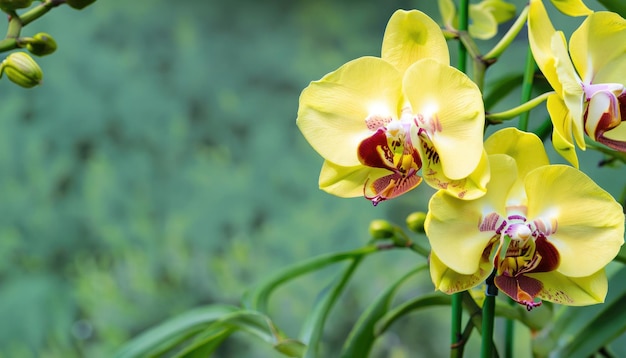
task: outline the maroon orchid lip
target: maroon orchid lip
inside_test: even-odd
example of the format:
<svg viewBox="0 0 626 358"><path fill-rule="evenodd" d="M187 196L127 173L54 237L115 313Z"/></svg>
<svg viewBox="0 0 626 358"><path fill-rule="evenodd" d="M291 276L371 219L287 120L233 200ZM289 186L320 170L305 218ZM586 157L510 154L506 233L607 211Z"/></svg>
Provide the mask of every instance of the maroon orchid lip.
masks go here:
<svg viewBox="0 0 626 358"><path fill-rule="evenodd" d="M626 118L626 91L623 85L617 84L583 84L583 88L585 95L585 107L583 117L585 132L596 141L621 152L626 152L626 142L618 140L607 138L604 134L620 125Z"/></svg>
<svg viewBox="0 0 626 358"><path fill-rule="evenodd" d="M422 165L419 153L412 145L410 137L410 125L406 125L397 121L393 124L381 122L373 135L363 140L359 145L357 150L358 158L363 165L374 168L380 168L388 170L391 174L371 180L367 179L364 185L364 197L372 202L375 207L381 202L398 196L411 190L419 185L423 179L416 174Z"/></svg>
<svg viewBox="0 0 626 358"><path fill-rule="evenodd" d="M548 236L556 232L557 224L555 220L545 220L539 219L528 222L525 215L527 209L521 205L513 208L516 213L503 218L495 212L485 216L479 227L480 231L494 231L494 237L489 246L498 245L493 261L496 271L495 284L503 292L517 302L525 306L529 311L542 304L537 298L544 288L541 281L526 275L531 273L548 272L556 270L559 266L560 258L558 251L548 240Z"/></svg>

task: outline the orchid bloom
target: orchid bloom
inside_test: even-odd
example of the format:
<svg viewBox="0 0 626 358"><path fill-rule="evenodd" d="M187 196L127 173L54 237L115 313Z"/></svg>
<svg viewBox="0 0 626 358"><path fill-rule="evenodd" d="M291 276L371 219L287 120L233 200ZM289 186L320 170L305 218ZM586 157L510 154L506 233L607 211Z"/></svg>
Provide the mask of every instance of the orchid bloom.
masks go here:
<svg viewBox="0 0 626 358"><path fill-rule="evenodd" d="M314 149L325 159L319 179L320 188L332 194L344 197L364 196L375 205L382 201L396 197L416 187L423 180L418 174L420 168L427 183L439 189L445 189L458 197L473 198L483 195L489 174L482 142L484 111L481 94L477 87L466 75L450 66L447 45L439 26L423 12L398 10L390 19L383 38L382 57L362 57L349 62L317 81L312 82L301 94L297 123L304 136Z"/></svg>
<svg viewBox="0 0 626 358"><path fill-rule="evenodd" d="M538 65L556 93L548 98L547 105L554 127L552 140L556 150L573 165L578 166L578 161L574 148L574 141L581 149L585 149L584 133L596 141L618 151L626 152L626 125L621 125L626 118L626 21L617 14L608 12L597 12L590 15L572 35L569 44L569 50L563 33L555 30L541 1L532 0L530 5L529 22L529 40L532 51Z"/></svg>
<svg viewBox="0 0 626 358"><path fill-rule="evenodd" d="M552 4L561 12L569 16L585 16L591 14L593 11L586 6L582 0L551 0Z"/></svg>
<svg viewBox="0 0 626 358"><path fill-rule="evenodd" d="M437 289L449 294L471 288L483 282L493 271L495 286L529 310L541 304L541 299L567 305L586 305L603 302L607 292L607 281L604 268L617 254L624 241L624 217L621 205L583 173L573 167L564 165L550 165L541 140L533 134L522 132L514 128L507 128L494 133L484 144L489 157L491 176L486 195L476 200L459 200L439 190L431 199L425 225L425 230L432 248L430 259L432 279Z"/></svg>

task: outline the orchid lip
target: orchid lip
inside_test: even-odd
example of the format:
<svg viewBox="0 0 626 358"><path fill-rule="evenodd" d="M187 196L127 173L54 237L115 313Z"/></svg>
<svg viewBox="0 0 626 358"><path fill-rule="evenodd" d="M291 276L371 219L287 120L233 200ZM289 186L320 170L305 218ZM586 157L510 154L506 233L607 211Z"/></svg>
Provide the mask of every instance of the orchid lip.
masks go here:
<svg viewBox="0 0 626 358"><path fill-rule="evenodd" d="M508 216L504 217L494 212L485 215L479 226L479 230L483 232L491 232L495 233L489 245L493 247L497 245L493 259L493 263L496 270L495 283L503 292L519 303L526 306L528 310L541 305L541 301L535 301L543 288L543 283L525 274L529 273L554 271L558 267L559 255L555 247L548 241L548 237L556 231L558 226L556 220L552 218L539 218L529 221L526 217L526 208L522 206L507 207Z"/></svg>

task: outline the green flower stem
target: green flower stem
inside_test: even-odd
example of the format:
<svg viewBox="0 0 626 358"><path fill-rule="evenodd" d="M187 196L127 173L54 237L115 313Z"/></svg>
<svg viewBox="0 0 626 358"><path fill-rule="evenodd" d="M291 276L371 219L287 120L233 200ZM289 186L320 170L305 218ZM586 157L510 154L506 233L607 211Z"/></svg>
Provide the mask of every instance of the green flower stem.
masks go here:
<svg viewBox="0 0 626 358"><path fill-rule="evenodd" d="M493 337L495 313L495 300L498 293L498 290L494 283L495 271L487 278L486 282L487 286L485 299L483 303L482 314L481 350L481 358L492 358L494 353L493 346Z"/></svg>
<svg viewBox="0 0 626 358"><path fill-rule="evenodd" d="M462 344L464 343L459 341L462 339L462 315L463 311L462 298L463 293L456 293L452 295L451 314L451 357L462 357L463 351L462 349L457 349L458 344ZM459 42L458 64L457 69L465 73L467 72L467 64L466 60L467 56L467 51L465 43L462 39L464 33L467 35L469 14L469 0L460 0L459 13L459 32L461 39Z"/></svg>
<svg viewBox="0 0 626 358"><path fill-rule="evenodd" d="M10 17L6 35L5 38L9 39L14 38L12 39L17 38L20 34L21 30L23 26L23 23L21 19L17 14L15 11L12 11L8 13L9 19Z"/></svg>
<svg viewBox="0 0 626 358"><path fill-rule="evenodd" d="M459 32L461 39L459 43L458 60L458 64L457 68L461 71L465 73L467 69L466 63L467 51L466 45L462 39L464 37L462 33L467 33L469 20L469 0L460 0L459 13Z"/></svg>
<svg viewBox="0 0 626 358"><path fill-rule="evenodd" d="M22 26L25 26L31 22L39 18L45 14L53 8L65 3L65 0L45 0L40 4L26 12L21 17Z"/></svg>
<svg viewBox="0 0 626 358"><path fill-rule="evenodd" d="M534 74L536 65L533 57L531 49L529 44L527 52L527 56L523 82L522 87L522 95L521 102L523 103L527 102L530 98L532 94L532 90ZM529 112L525 112L520 115L520 118L518 126L520 130L525 131L527 130L529 117Z"/></svg>
<svg viewBox="0 0 626 358"><path fill-rule="evenodd" d="M494 60L500 57L500 56L508 47L519 33L526 23L527 17L528 17L529 7L530 6L526 5L514 23L507 32L493 48L488 53L483 56L483 60Z"/></svg>
<svg viewBox="0 0 626 358"><path fill-rule="evenodd" d="M529 100L521 105L509 110L497 113L490 113L486 114L486 119L494 123L498 123L504 120L509 120L525 113L527 113L533 108L547 99L551 95L555 93L554 91L550 91L538 96L531 100ZM526 131L526 128L522 129Z"/></svg>
<svg viewBox="0 0 626 358"><path fill-rule="evenodd" d="M505 347L504 358L513 358L514 333L515 329L515 324L514 326L515 320L508 318L505 322ZM508 304L512 306L516 304L512 299L507 299Z"/></svg>

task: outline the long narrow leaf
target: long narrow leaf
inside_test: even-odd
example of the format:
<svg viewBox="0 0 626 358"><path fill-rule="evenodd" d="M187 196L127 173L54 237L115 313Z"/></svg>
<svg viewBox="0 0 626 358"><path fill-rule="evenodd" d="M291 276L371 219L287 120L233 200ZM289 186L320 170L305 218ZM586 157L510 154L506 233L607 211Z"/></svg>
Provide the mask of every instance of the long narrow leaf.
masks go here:
<svg viewBox="0 0 626 358"><path fill-rule="evenodd" d="M451 296L446 295L438 292L439 293L432 293L416 297L396 307L388 312L379 320L375 326L375 335L378 336L382 334L398 319L415 310L435 306L451 305Z"/></svg>
<svg viewBox="0 0 626 358"><path fill-rule="evenodd" d="M301 335L301 340L306 343L308 347L304 356L306 358L314 358L318 357L318 347L323 333L323 329L325 325L326 319L336 300L342 292L353 273L360 263L363 257L362 255L353 258L351 263L341 274L334 283L320 294L313 310L307 319L303 327Z"/></svg>
<svg viewBox="0 0 626 358"><path fill-rule="evenodd" d="M191 310L165 322L145 332L129 342L117 353L116 358L148 357L175 346L212 323L227 315L240 310L238 307L227 305L213 305Z"/></svg>
<svg viewBox="0 0 626 358"><path fill-rule="evenodd" d="M306 261L299 263L284 270L267 279L253 290L246 293L243 302L244 307L261 312L267 313L267 306L269 297L274 290L281 285L295 278L344 260L357 258L378 251L377 246L371 245L359 249L346 252L328 254L316 257Z"/></svg>
<svg viewBox="0 0 626 358"><path fill-rule="evenodd" d="M376 299L360 317L351 331L342 349L341 357L349 358L354 357L367 357L375 341L374 326L379 319L387 312L394 296L398 288L410 277L428 268L428 264L424 264L407 273L401 277Z"/></svg>

